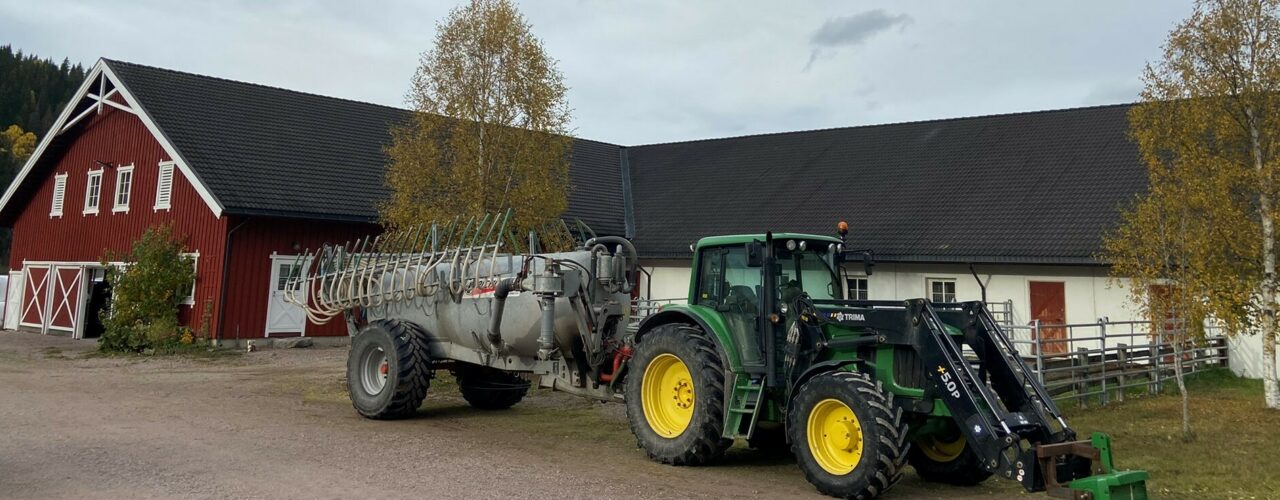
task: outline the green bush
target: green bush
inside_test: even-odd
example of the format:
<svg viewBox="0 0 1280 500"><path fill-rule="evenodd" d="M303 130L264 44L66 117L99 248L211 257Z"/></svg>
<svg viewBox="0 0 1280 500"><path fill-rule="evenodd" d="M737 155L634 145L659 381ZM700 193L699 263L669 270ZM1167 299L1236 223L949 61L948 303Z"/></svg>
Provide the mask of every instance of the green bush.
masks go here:
<svg viewBox="0 0 1280 500"><path fill-rule="evenodd" d="M108 258L103 260L120 260L128 263L123 266L107 266L107 280L112 286L112 297L103 312L104 332L100 340L99 350L109 352L153 352L174 347L180 344L184 335L178 324L179 305L189 294L194 278L194 268L192 259L183 255L183 245L173 237L172 230L167 224L149 228L140 239L134 242L130 253L122 258Z"/></svg>

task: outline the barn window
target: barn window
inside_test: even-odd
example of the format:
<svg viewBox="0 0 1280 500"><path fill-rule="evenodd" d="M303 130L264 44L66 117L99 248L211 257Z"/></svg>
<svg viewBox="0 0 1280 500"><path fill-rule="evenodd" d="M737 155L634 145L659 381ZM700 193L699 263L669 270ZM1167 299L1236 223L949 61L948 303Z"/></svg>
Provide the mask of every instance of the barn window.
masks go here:
<svg viewBox="0 0 1280 500"><path fill-rule="evenodd" d="M949 303L956 301L956 284L954 279L928 279L927 282L929 295L932 302Z"/></svg>
<svg viewBox="0 0 1280 500"><path fill-rule="evenodd" d="M63 207L65 199L65 195L67 174L59 174L55 176L55 181L52 199L50 217L61 217L63 214Z"/></svg>
<svg viewBox="0 0 1280 500"><path fill-rule="evenodd" d="M159 168L154 208L156 210L169 210L171 206L172 186L173 180L174 166L174 162L163 162L159 164Z"/></svg>
<svg viewBox="0 0 1280 500"><path fill-rule="evenodd" d="M103 170L100 169L88 172L84 207L83 214L98 214L99 210L102 184L102 178Z"/></svg>
<svg viewBox="0 0 1280 500"><path fill-rule="evenodd" d="M128 166L120 167L117 172L116 187L113 209L113 213L118 212L128 212L131 194L133 166Z"/></svg>

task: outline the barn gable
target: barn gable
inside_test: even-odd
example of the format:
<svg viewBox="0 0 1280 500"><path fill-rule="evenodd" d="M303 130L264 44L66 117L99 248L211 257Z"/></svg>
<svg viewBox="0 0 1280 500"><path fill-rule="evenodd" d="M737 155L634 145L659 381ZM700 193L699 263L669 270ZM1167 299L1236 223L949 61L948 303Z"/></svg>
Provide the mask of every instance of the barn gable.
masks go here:
<svg viewBox="0 0 1280 500"><path fill-rule="evenodd" d="M33 153L0 199L0 223L10 224L29 197L42 176L50 166L46 156L55 157L72 142L77 132L94 117L102 114L108 110L115 110L135 115L160 145L177 170L187 178L200 197L216 217L222 214L222 205L204 185L177 149L168 139L121 79L105 61L101 60L91 70L78 90L49 131L45 133Z"/></svg>

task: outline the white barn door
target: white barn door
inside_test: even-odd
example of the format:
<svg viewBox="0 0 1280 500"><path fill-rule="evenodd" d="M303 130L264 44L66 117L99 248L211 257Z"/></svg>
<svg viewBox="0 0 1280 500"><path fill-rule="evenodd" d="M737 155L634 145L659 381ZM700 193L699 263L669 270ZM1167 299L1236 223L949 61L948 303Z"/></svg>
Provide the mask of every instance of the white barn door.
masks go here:
<svg viewBox="0 0 1280 500"><path fill-rule="evenodd" d="M287 256L273 255L268 303L265 336L283 333L296 333L305 336L306 316L302 307L286 301L284 291L289 279L298 277L307 266L307 261L299 262L298 256ZM305 300L305 289L299 298Z"/></svg>

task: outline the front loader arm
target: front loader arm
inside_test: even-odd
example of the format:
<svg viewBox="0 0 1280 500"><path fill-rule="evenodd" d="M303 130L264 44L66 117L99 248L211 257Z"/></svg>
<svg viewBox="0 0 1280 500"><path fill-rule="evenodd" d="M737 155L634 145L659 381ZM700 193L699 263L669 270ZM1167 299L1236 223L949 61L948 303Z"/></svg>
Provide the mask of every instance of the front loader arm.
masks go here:
<svg viewBox="0 0 1280 500"><path fill-rule="evenodd" d="M1041 491L1067 498L1145 498L1145 471L1118 472L1113 469L1109 437L1096 433L1090 441L1076 441L1076 433L1067 424L1058 408L981 302L934 305L923 299L907 301L907 312L912 325L908 331L925 368L935 396L941 399L987 470L1018 482L1029 492ZM949 333L945 324L960 328L961 335Z"/></svg>

